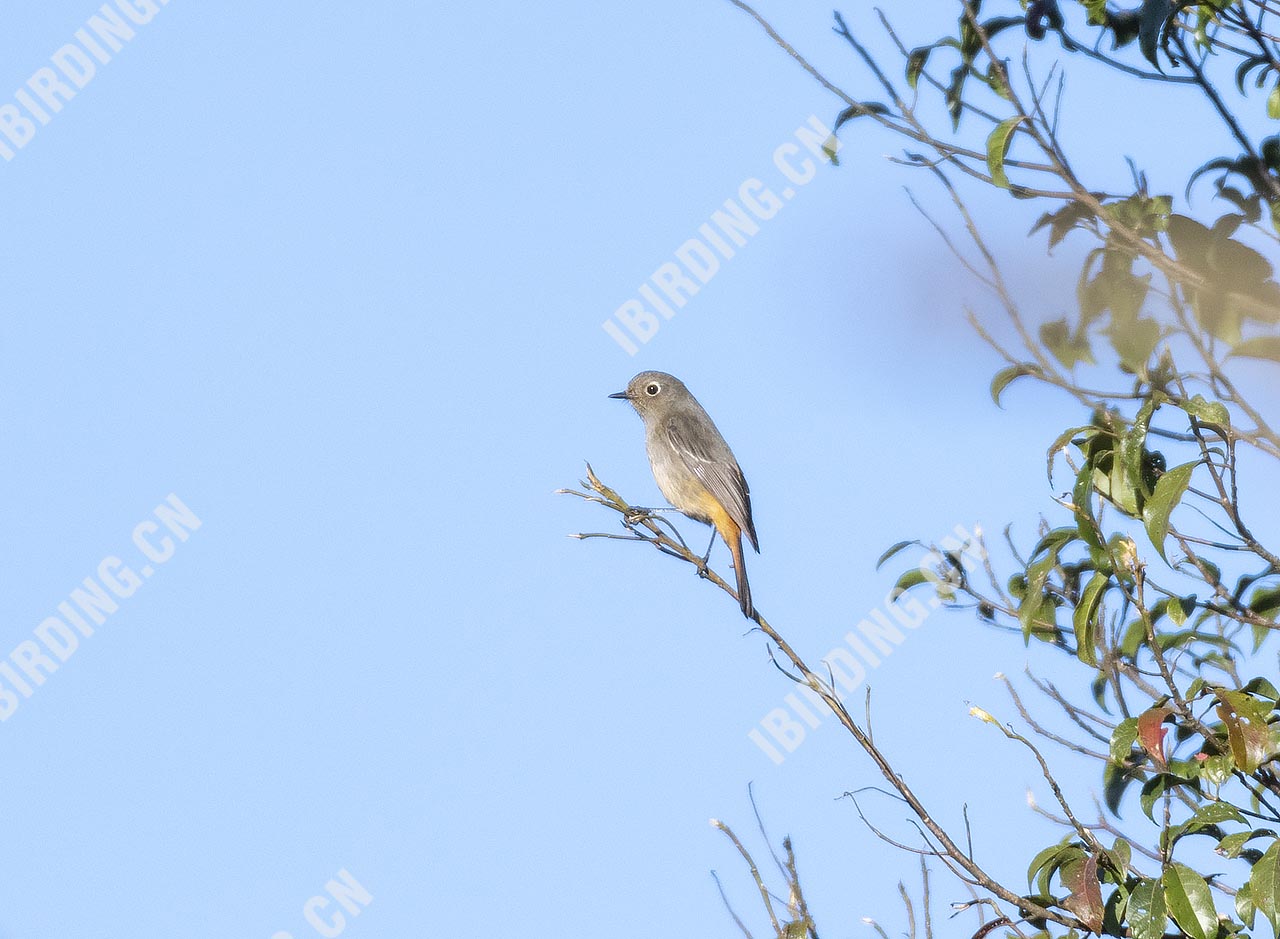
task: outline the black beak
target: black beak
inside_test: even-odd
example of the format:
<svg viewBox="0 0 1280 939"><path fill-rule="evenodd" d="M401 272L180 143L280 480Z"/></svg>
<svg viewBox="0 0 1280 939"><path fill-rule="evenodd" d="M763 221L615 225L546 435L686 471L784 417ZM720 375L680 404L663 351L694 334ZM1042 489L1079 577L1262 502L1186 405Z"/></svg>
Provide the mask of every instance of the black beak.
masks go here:
<svg viewBox="0 0 1280 939"><path fill-rule="evenodd" d="M614 399L620 399L629 400L629 395L627 391L622 391L608 395L609 398Z"/></svg>

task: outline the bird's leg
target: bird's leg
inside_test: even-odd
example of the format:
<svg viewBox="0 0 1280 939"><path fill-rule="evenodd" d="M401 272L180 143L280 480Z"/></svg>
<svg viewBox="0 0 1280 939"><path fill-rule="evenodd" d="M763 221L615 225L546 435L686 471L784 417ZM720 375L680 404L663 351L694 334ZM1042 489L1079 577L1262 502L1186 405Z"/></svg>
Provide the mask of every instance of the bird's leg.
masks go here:
<svg viewBox="0 0 1280 939"><path fill-rule="evenodd" d="M708 575L708 561L717 536L717 531L712 525L712 530L711 539L705 553L701 558L698 567L698 572L699 576L705 579Z"/></svg>
<svg viewBox="0 0 1280 939"><path fill-rule="evenodd" d="M716 529L712 527L711 539L708 545L708 547L702 558L703 565L706 565L708 561L718 533Z"/></svg>

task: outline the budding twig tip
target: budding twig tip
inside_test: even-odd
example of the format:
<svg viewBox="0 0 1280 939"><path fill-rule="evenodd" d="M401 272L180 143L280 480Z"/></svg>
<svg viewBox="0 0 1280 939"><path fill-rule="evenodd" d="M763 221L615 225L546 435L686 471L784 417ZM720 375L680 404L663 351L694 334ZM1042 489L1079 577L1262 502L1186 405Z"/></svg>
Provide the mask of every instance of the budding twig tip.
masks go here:
<svg viewBox="0 0 1280 939"><path fill-rule="evenodd" d="M997 723L996 719L988 712L983 708L976 706L972 706L969 711L970 715L986 723L995 724Z"/></svg>

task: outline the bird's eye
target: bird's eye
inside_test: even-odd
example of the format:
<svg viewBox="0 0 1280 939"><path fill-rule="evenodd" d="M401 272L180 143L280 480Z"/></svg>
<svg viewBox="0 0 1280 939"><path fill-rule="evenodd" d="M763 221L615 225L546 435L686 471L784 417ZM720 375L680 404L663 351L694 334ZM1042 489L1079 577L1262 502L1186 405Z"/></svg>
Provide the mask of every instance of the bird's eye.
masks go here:
<svg viewBox="0 0 1280 939"><path fill-rule="evenodd" d="M646 386L645 391L649 396L656 396L660 390L659 384L655 383L651 383Z"/></svg>

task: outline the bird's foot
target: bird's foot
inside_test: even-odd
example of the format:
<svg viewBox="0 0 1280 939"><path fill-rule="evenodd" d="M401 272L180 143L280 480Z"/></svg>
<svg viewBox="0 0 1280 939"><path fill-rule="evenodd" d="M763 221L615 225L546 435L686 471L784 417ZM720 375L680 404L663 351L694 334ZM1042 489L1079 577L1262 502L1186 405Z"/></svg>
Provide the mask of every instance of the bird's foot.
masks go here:
<svg viewBox="0 0 1280 939"><path fill-rule="evenodd" d="M638 524L651 517L655 514L655 510L650 508L635 506L631 506L628 511L624 514L624 520L629 525L633 525Z"/></svg>
<svg viewBox="0 0 1280 939"><path fill-rule="evenodd" d="M628 511L624 514L624 520L629 524L637 524L649 518L653 518L658 517L660 513L675 511L670 508L655 508L636 506L631 506Z"/></svg>

